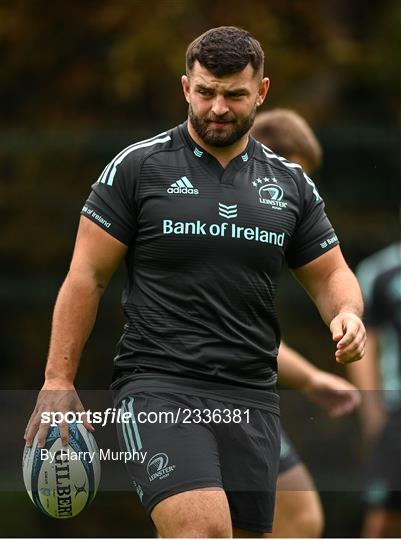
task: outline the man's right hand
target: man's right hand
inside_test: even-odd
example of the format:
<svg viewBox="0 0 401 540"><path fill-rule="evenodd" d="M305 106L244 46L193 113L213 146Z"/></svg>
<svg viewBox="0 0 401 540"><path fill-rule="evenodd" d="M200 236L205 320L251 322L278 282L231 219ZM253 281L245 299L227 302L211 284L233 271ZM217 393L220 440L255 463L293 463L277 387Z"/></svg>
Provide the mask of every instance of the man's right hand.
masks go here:
<svg viewBox="0 0 401 540"><path fill-rule="evenodd" d="M38 396L35 408L26 427L24 438L28 447L32 446L36 433L38 433L38 445L40 448L44 447L50 424L42 422L42 413L47 412L59 412L64 414L70 411L77 412L84 412L85 410L73 385L69 384L65 384L45 383ZM61 440L63 445L68 445L68 423L64 421L59 424ZM86 416L83 416L83 424L89 431L93 432L94 428L88 421Z"/></svg>

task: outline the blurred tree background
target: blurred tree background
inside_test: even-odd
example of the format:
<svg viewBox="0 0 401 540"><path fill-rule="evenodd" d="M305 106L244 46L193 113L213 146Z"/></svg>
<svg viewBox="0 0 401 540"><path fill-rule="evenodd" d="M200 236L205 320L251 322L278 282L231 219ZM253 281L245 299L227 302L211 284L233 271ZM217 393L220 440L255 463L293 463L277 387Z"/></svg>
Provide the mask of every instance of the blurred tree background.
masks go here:
<svg viewBox="0 0 401 540"><path fill-rule="evenodd" d="M400 83L399 48L400 5L397 0L370 2L361 0L157 0L151 2L134 0L94 1L3 0L0 4L0 154L1 176L0 184L1 330L2 387L15 389L41 388L53 303L68 267L81 206L98 174L117 151L131 143L171 127L185 119L186 109L180 86L186 47L191 40L210 27L231 24L246 28L262 42L266 56L266 74L271 78L271 89L264 108L291 107L306 116L318 134L324 148L324 163L316 178L350 265L399 237L400 167L399 157ZM279 303L283 329L287 340L326 369L341 371L333 362L333 350L327 333L309 300L285 273ZM109 384L114 346L123 322L118 302L123 276L120 272L106 293L95 331L88 344L77 381L78 388L105 388ZM63 526L66 536L137 536L151 533L132 494L128 505L124 496L101 494L87 514ZM0 516L9 536L61 536L59 526L39 515L23 493L2 494L8 510ZM359 506L354 495L340 524L332 505L333 492L328 499L326 536L357 536ZM283 411L291 433L291 423L296 426L292 409ZM15 527L21 507L28 519ZM112 516L119 520L119 527L111 527ZM301 453L307 443L298 436ZM337 437L339 427L330 430Z"/></svg>

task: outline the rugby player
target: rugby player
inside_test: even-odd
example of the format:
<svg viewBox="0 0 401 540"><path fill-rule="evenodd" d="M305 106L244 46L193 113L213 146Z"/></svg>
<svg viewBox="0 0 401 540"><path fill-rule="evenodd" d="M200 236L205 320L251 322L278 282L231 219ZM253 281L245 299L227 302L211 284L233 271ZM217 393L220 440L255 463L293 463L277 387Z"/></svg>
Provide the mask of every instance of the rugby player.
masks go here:
<svg viewBox="0 0 401 540"><path fill-rule="evenodd" d="M281 449L275 511L272 536L277 537L320 537L323 531L324 519L321 503L313 481L306 467L301 461L286 434L281 431ZM327 409L332 417L339 417L352 411L360 402L360 396L357 388L341 377L324 372L311 364L305 358L282 341L279 349L278 364L279 382L290 388L300 390L309 398ZM322 157L321 147L314 133L304 118L294 111L287 109L276 109L259 113L256 117L250 134L275 153L286 158L291 162L300 164L305 172L310 175L319 167Z"/></svg>
<svg viewBox="0 0 401 540"><path fill-rule="evenodd" d="M117 266L125 259L128 275L122 301L128 320L116 350L113 387L117 406L132 413L157 411L174 412L181 422L119 426L119 439L123 448L147 451L151 457L144 465L134 461L128 465L139 496L160 534L165 537L205 537L260 536L271 531L280 448L279 404L275 389L280 332L274 304L279 274L285 259L314 301L336 344L335 360L344 364L362 358L366 333L361 319L362 300L358 282L346 263L316 187L299 165L285 161L248 135L258 109L268 93L269 79L263 76L264 55L261 46L247 31L234 27L219 27L205 32L189 45L186 56L186 74L182 76L182 87L188 106L188 119L183 124L123 150L103 170L83 208L70 269L56 302L44 385L25 434L28 445L39 427L40 444L44 443L46 427L40 425L40 412L57 406L48 390L70 390L70 408L83 408L74 389L74 380L82 350L94 323L100 298ZM64 427L61 439L68 438Z"/></svg>
<svg viewBox="0 0 401 540"><path fill-rule="evenodd" d="M369 457L367 486L364 498L367 510L365 515L362 533L362 537L401 537L401 349L401 243L397 242L364 259L357 267L357 274L366 304L365 321L367 332L366 355L363 365L348 367L351 379L364 392L360 411L365 441L371 452Z"/></svg>

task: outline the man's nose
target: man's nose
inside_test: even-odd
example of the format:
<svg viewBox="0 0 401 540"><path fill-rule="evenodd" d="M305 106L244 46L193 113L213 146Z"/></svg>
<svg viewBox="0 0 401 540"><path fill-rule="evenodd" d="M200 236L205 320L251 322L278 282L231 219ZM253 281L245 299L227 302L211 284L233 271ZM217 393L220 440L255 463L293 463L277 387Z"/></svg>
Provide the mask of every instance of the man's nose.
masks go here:
<svg viewBox="0 0 401 540"><path fill-rule="evenodd" d="M228 107L224 96L215 96L213 103L212 110L213 114L217 116L222 116L228 112L229 111L229 107Z"/></svg>

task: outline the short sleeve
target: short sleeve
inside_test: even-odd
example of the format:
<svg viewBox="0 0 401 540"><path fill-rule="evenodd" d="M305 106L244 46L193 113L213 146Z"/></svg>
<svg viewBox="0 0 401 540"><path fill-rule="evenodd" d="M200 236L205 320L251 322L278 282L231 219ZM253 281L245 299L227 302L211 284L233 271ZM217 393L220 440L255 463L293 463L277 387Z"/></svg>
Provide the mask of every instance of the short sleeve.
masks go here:
<svg viewBox="0 0 401 540"><path fill-rule="evenodd" d="M295 232L286 251L287 262L291 268L296 268L304 265L312 261L339 244L338 239L332 226L325 212L324 202L317 190L313 181L304 173L300 170L297 175L300 199L300 213Z"/></svg>
<svg viewBox="0 0 401 540"><path fill-rule="evenodd" d="M137 228L137 205L135 199L135 194L137 190L138 176L137 168L134 162L128 159L118 163L118 156L108 164L96 182L92 186L92 190L80 213L98 225L111 235L123 243L129 245L136 234Z"/></svg>

